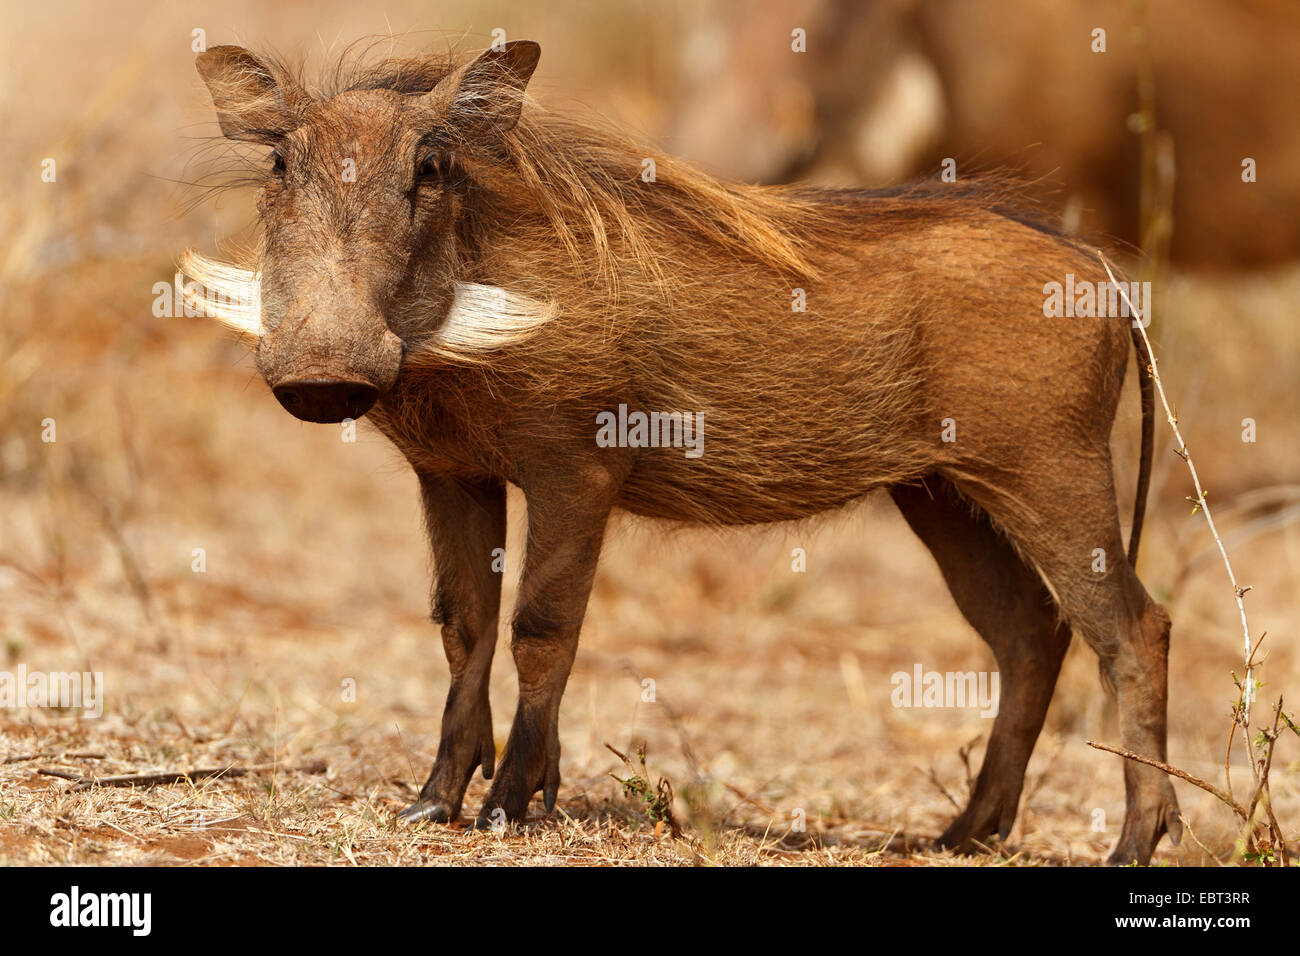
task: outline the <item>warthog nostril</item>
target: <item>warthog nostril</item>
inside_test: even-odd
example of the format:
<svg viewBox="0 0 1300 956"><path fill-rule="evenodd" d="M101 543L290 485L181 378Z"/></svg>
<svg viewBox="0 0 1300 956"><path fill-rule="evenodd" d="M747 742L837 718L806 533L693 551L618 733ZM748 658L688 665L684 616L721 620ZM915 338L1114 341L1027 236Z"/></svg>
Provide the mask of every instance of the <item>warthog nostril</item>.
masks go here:
<svg viewBox="0 0 1300 956"><path fill-rule="evenodd" d="M318 423L336 423L349 418L360 418L373 406L378 397L378 389L369 383L325 378L314 378L282 382L273 387L273 392L284 408L301 420Z"/></svg>

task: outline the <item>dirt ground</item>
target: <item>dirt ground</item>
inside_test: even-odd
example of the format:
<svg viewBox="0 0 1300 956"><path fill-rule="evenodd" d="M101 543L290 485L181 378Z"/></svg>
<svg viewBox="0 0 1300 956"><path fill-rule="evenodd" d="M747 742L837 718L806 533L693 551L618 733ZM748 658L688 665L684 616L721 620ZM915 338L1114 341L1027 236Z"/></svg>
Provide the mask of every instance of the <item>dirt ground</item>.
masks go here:
<svg viewBox="0 0 1300 956"><path fill-rule="evenodd" d="M182 247L213 248L249 221L248 193L196 199L178 183L211 126L188 46L194 12L169 9L107 23L90 4L17 12L0 107L25 117L4 160L0 208L0 670L102 672L103 716L37 709L0 709L0 864L513 864L1052 865L1103 862L1124 814L1120 758L1088 748L1086 740L1118 743L1113 706L1100 688L1094 655L1076 641L1067 660L1009 840L981 855L963 858L927 848L964 803L991 724L972 709L895 708L890 675L902 671L992 671L993 658L953 606L934 564L886 499L801 526L722 534L619 520L603 557L561 718L563 780L557 811L499 833L394 825L393 814L413 799L433 760L448 673L427 613L428 565L413 475L364 421L357 442L290 418L272 399L242 347L205 319L153 316L154 283L169 282ZM1296 471L1300 268L1251 277L1170 279L1157 322L1158 360L1247 598L1254 632L1268 632L1258 719L1284 691L1299 701L1300 476ZM1220 785L1242 642L1234 599L1163 422L1140 574L1173 617L1169 762ZM1191 833L1178 848L1162 842L1156 863L1191 865L1234 858L1235 820L1212 796L1175 783ZM667 780L682 835L656 824L614 778L629 770L605 745L630 754L644 745L650 781ZM1300 745L1281 741L1272 777L1275 812L1300 837ZM70 778L231 767L253 772L149 787L76 789ZM203 20L217 43L239 28L288 37L293 17L238 6ZM516 683L504 632L492 681L496 742L505 743ZM1121 486L1131 495L1137 398L1129 393L1116 432ZM348 37L387 30L382 20L336 2L330 24ZM512 490L505 606L512 600L524 521L522 499ZM614 87L596 105L632 111L648 98ZM1239 793L1250 779L1239 739L1231 775ZM58 159L58 181L41 182L41 158ZM475 778L465 806L473 814L487 787ZM1257 442L1241 441L1243 418L1256 420ZM59 66L40 52L41 42L64 49ZM806 572L792 571L792 549L806 550Z"/></svg>

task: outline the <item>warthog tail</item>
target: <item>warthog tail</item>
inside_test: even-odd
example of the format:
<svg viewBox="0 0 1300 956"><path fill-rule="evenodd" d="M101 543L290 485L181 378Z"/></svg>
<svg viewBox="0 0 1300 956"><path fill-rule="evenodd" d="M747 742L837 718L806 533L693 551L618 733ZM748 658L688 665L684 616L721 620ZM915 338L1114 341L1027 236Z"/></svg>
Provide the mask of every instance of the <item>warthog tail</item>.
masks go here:
<svg viewBox="0 0 1300 956"><path fill-rule="evenodd" d="M1155 396L1150 354L1140 328L1133 326L1131 332L1137 354L1142 420L1140 461L1133 520L1128 547L1128 555L1131 565L1135 566L1143 527L1151 476L1155 423Z"/></svg>

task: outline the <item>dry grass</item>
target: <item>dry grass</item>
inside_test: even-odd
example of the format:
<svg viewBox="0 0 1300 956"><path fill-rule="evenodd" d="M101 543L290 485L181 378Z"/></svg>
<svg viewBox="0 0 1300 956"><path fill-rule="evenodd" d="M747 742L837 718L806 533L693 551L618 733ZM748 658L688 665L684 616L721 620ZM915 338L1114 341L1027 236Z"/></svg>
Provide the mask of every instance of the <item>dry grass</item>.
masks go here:
<svg viewBox="0 0 1300 956"><path fill-rule="evenodd" d="M621 523L602 564L561 720L563 781L557 813L502 834L393 826L392 817L422 783L435 751L447 669L426 612L427 572L413 477L373 431L346 445L333 428L296 423L272 402L241 347L201 320L151 316L152 284L170 277L176 251L234 233L248 218L247 196L183 213L185 194L145 173L180 179L187 148L175 132L207 117L184 38L195 24L224 40L229 21L283 43L296 27L247 10L245 16L156 14L144 40L111 23L26 12L30 50L15 50L7 105L29 115L1 172L20 187L0 195L0 669L103 671L107 701L102 719L25 710L0 712L0 761L0 788L0 863L455 864L691 864L1046 865L1103 861L1124 812L1120 761L1083 743L1118 738L1090 651L1072 647L1007 847L967 859L922 849L964 802L968 772L959 751L990 728L973 712L893 709L888 676L920 662L929 670L989 670L993 659L955 610L927 554L884 501L807 526L728 536ZM1248 280L1174 279L1165 295L1159 357L1241 581L1252 586L1252 627L1269 632L1272 651L1257 677L1272 688L1300 688L1295 594L1300 566L1293 355L1300 351L1300 271ZM1170 762L1207 779L1219 771L1238 627L1207 537L1189 513L1185 470L1161 440L1141 574L1173 616ZM77 792L41 768L102 776L232 765L296 766L324 760L325 774L277 771L190 784ZM645 742L650 774L671 782L684 837L661 834L609 774L627 770L604 744L629 752ZM1201 843L1227 858L1236 824L1212 798L1179 784L1184 813ZM1279 818L1300 820L1300 766L1285 745L1272 775ZM503 643L492 687L498 744L504 742L514 701L514 671ZM385 29L337 2L345 37ZM1188 840L1180 849L1162 844L1159 861L1198 864L1206 855ZM1129 457L1136 442L1136 398L1129 399L1117 434ZM652 91L615 89L596 106L652 100ZM37 57L43 36L76 52L57 64ZM514 497L509 569L519 568L520 502ZM41 157L59 159L59 182L39 182ZM1258 420L1258 444L1240 442L1241 418ZM791 572L791 548L808 549L808 573ZM44 418L57 419L57 443L40 442ZM206 572L191 571L192 549L206 550ZM472 812L486 789L476 778L466 802ZM655 680L656 702L643 702L641 678Z"/></svg>

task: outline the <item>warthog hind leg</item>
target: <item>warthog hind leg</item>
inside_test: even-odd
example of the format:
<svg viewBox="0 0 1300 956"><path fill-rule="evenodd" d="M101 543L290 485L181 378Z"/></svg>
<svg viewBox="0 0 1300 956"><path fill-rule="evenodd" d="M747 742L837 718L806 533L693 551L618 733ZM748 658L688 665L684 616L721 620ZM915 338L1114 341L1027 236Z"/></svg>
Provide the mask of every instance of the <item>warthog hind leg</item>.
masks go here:
<svg viewBox="0 0 1300 956"><path fill-rule="evenodd" d="M891 493L906 520L934 556L960 611L995 653L1001 678L999 708L969 804L939 839L939 845L968 853L993 834L1006 839L1015 820L1027 764L1042 726L1070 637L1047 588L980 508L959 497L946 480L931 475L923 485L897 486Z"/></svg>
<svg viewBox="0 0 1300 956"><path fill-rule="evenodd" d="M1030 449L1007 483L1005 496L986 487L958 488L986 508L995 521L1040 570L1058 600L1064 620L1097 653L1106 686L1116 694L1121 745L1132 752L1161 761L1166 760L1167 655L1171 622L1163 608L1151 600L1124 552L1108 455L1063 452L1045 448ZM1167 832L1176 844L1183 832L1175 792L1166 774L1155 768L1125 760L1126 818L1110 863L1147 863L1161 836ZM1049 461L1032 457L1035 452L1055 453Z"/></svg>

